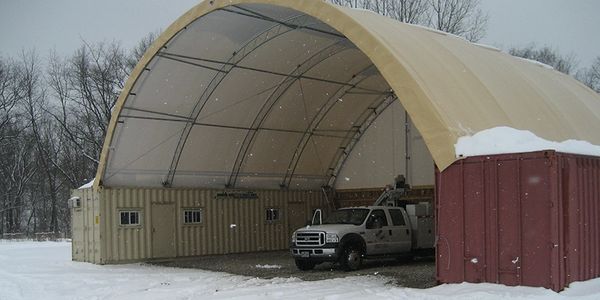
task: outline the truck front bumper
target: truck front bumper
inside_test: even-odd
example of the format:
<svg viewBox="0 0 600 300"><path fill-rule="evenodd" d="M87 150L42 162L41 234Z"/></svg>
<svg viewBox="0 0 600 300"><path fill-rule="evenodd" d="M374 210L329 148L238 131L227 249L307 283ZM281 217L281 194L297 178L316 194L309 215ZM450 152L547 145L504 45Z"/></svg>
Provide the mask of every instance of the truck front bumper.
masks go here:
<svg viewBox="0 0 600 300"><path fill-rule="evenodd" d="M337 261L339 256L339 252L337 247L301 247L291 246L290 250L292 257L296 259L303 259L307 260L323 262L330 261Z"/></svg>

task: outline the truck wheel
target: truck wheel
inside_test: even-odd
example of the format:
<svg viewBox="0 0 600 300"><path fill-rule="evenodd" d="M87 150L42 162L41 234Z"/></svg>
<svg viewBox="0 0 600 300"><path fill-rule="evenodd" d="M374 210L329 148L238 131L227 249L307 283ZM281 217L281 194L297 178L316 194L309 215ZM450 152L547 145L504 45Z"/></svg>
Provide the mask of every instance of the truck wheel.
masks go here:
<svg viewBox="0 0 600 300"><path fill-rule="evenodd" d="M349 246L344 250L342 258L341 263L344 270L349 271L353 271L359 269L362 264L362 259L363 255L362 251L359 247L353 246Z"/></svg>
<svg viewBox="0 0 600 300"><path fill-rule="evenodd" d="M316 265L316 263L311 261L305 260L296 259L295 262L296 265L298 269L303 271L312 270Z"/></svg>

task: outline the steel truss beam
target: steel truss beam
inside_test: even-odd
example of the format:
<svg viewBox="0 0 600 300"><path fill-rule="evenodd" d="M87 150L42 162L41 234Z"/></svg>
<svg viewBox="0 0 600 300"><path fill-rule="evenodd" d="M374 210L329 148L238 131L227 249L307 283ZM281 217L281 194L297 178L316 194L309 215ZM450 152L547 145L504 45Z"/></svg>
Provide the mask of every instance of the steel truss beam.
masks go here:
<svg viewBox="0 0 600 300"><path fill-rule="evenodd" d="M295 149L294 153L291 158L285 175L280 185L282 187L289 187L289 186L294 175L297 167L308 144L314 134L314 130L319 127L321 123L336 104L351 90L347 86L354 86L360 83L370 77L369 72L377 68L371 64L350 78L349 85L340 87L324 104L308 125L304 134Z"/></svg>
<svg viewBox="0 0 600 300"><path fill-rule="evenodd" d="M398 98L392 92L388 96L384 97L380 103L374 107L372 107L365 111L368 115L362 123L357 128L354 133L348 132L348 136L343 140L347 140L346 144L340 148L336 158L333 159L328 171L330 171L329 177L327 182L327 186L331 187L333 186L342 167L345 163L353 149L364 134L371 125L377 118L382 113ZM357 121L361 119L361 115Z"/></svg>
<svg viewBox="0 0 600 300"><path fill-rule="evenodd" d="M236 11L231 9L225 8L220 9L220 10L252 18L258 19L275 23L285 26L292 29L303 29L333 36L341 38L346 38L345 36L338 33L328 31L308 26L299 25L275 19L249 9L241 7L237 5L232 6L236 8L243 11Z"/></svg>
<svg viewBox="0 0 600 300"><path fill-rule="evenodd" d="M348 40L342 39L322 49L297 66L294 70L281 80L280 85L271 94L263 104L252 123L251 128L260 128L275 105L279 100L301 76L312 69L323 61L343 51L354 48L350 47ZM252 146L257 135L257 130L250 130L246 135L238 153L230 176L226 185L229 188L235 187L237 179L242 167L248 151ZM291 78L295 78L295 80L288 80Z"/></svg>
<svg viewBox="0 0 600 300"><path fill-rule="evenodd" d="M377 90L360 87L346 82L332 80L310 76L300 75L293 75L286 73L252 67L245 66L217 60L188 56L163 51L157 54L157 55L166 59L214 71L218 72L227 73L235 68L274 75L297 79L304 79L327 83L338 85L347 86L360 90L354 93L373 94L384 94L385 92ZM210 66L198 63L195 61L214 64L220 64L224 67L229 67L229 71L225 71L220 68Z"/></svg>
<svg viewBox="0 0 600 300"><path fill-rule="evenodd" d="M287 133L304 134L306 131L285 129L263 127L255 128L240 126L229 125L208 123L197 122L193 122L193 126L198 126L218 128L233 129L239 130L266 131L280 132ZM176 117L172 118L162 117L146 116L124 115L120 115L119 118L131 119L150 120L156 121L177 122L189 122L189 120L184 117ZM345 137L344 136L322 133L316 133L313 135L324 137L337 138L341 139ZM329 132L324 130L318 132ZM346 133L343 131L339 131L337 132Z"/></svg>

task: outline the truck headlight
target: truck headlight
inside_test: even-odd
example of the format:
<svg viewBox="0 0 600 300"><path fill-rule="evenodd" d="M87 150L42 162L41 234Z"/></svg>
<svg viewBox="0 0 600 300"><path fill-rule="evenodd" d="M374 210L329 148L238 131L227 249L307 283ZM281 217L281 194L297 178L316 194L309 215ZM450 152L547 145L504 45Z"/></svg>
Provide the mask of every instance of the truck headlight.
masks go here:
<svg viewBox="0 0 600 300"><path fill-rule="evenodd" d="M295 231L292 235L291 239L293 244L294 243L296 242L296 233Z"/></svg>
<svg viewBox="0 0 600 300"><path fill-rule="evenodd" d="M334 233L326 233L326 243L335 243L339 242L339 237Z"/></svg>

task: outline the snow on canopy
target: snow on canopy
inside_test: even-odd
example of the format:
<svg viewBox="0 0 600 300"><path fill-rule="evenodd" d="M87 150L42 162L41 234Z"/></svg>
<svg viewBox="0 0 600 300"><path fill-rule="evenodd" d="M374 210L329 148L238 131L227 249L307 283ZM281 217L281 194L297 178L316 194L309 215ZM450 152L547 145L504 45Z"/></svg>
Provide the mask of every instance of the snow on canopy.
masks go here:
<svg viewBox="0 0 600 300"><path fill-rule="evenodd" d="M106 139L97 176L97 185L116 186L152 186L296 188L316 188L334 182L349 152L373 119L393 101L399 100L423 138L437 166L442 170L457 160L454 146L460 138L486 129L504 126L526 130L545 140L560 141L576 139L600 146L600 96L568 76L495 50L475 45L454 36L406 24L375 14L333 5L325 1L265 0L216 0L202 2L182 16L163 33L145 54L131 75L117 103Z"/></svg>
<svg viewBox="0 0 600 300"><path fill-rule="evenodd" d="M526 130L520 130L508 127L496 127L479 132L471 136L464 136L459 138L455 146L456 154L457 157L466 157L470 156L529 152L547 150L554 150L559 152L588 155L593 156L600 156L600 146L593 145L588 142L576 140L569 140L558 142L545 140Z"/></svg>

